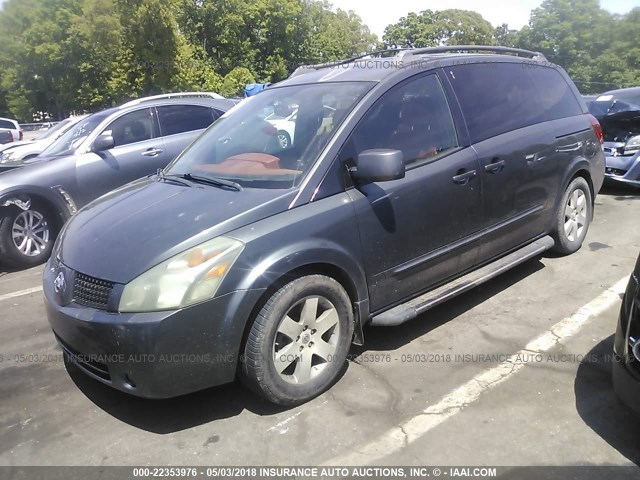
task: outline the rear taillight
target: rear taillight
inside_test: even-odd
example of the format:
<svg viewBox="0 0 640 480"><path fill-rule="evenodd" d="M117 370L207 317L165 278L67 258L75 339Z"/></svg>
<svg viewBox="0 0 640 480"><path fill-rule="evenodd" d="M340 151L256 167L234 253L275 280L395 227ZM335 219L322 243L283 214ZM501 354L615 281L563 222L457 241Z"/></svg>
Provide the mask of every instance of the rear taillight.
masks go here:
<svg viewBox="0 0 640 480"><path fill-rule="evenodd" d="M23 139L23 132L21 129L19 132L19 140L22 141Z"/></svg>
<svg viewBox="0 0 640 480"><path fill-rule="evenodd" d="M602 144L604 143L604 139L603 132L601 126L599 122L593 115L589 114L588 116L592 127L601 145Z"/></svg>

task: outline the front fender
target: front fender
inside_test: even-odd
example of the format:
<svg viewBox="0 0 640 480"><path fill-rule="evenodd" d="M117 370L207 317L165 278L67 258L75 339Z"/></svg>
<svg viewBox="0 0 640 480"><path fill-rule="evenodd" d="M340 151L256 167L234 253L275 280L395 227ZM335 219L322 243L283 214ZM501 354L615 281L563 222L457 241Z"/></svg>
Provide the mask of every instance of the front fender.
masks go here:
<svg viewBox="0 0 640 480"><path fill-rule="evenodd" d="M352 204L345 192L289 210L234 231L228 235L245 242L245 249L228 275L218 293L220 295L239 290L271 290L279 285L293 272L316 273L332 276L344 286L353 301L357 319L365 322L369 316L368 288L363 264L359 233Z"/></svg>
<svg viewBox="0 0 640 480"><path fill-rule="evenodd" d="M56 191L54 188L48 189L35 186L17 186L5 190L0 193L0 207L5 207L13 205L24 210L29 208L33 199L40 199L45 202L54 209L54 213L59 217L60 224L64 224L74 213L60 192Z"/></svg>

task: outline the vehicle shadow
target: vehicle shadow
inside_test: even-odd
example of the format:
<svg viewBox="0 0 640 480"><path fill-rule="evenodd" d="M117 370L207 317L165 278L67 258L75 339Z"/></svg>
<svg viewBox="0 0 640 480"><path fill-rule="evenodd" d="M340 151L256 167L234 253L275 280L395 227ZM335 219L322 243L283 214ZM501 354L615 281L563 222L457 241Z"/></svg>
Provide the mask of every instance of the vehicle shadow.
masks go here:
<svg viewBox="0 0 640 480"><path fill-rule="evenodd" d="M393 351L426 334L512 286L545 267L539 259L535 260L532 259L469 291L450 301L436 307L408 322L395 327L376 327L366 328L364 333L365 339L365 345L361 347L354 346L351 350L351 358L356 357L368 351Z"/></svg>
<svg viewBox="0 0 640 480"><path fill-rule="evenodd" d="M276 406L260 398L249 391L237 382L170 399L153 400L136 397L116 390L89 377L73 365L65 362L65 366L73 382L90 401L110 415L127 424L146 431L159 434L169 434L218 420L237 416L245 410L261 416L268 416L283 412L286 408Z"/></svg>
<svg viewBox="0 0 640 480"><path fill-rule="evenodd" d="M608 181L610 182L605 182L601 190L598 194L599 195L614 197L615 200L640 200L640 189L636 187L628 185L615 183ZM597 203L597 196L596 201Z"/></svg>
<svg viewBox="0 0 640 480"><path fill-rule="evenodd" d="M577 412L585 423L604 440L626 458L640 466L640 420L635 418L619 400L613 390L611 375L614 336L612 335L595 346L585 357L594 361L583 361L578 368L574 385Z"/></svg>
<svg viewBox="0 0 640 480"><path fill-rule="evenodd" d="M26 268L15 268L4 265L0 260L0 277L2 277L8 274L20 272L26 270Z"/></svg>

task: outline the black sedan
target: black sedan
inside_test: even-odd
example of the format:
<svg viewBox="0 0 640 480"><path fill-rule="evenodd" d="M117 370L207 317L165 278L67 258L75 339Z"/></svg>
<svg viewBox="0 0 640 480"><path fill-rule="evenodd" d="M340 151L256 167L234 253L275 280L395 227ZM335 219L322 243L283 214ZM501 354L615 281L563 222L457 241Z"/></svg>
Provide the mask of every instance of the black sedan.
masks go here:
<svg viewBox="0 0 640 480"><path fill-rule="evenodd" d="M640 256L630 280L624 296L615 337L613 371L613 382L616 393L625 404L633 411L636 416L640 417Z"/></svg>

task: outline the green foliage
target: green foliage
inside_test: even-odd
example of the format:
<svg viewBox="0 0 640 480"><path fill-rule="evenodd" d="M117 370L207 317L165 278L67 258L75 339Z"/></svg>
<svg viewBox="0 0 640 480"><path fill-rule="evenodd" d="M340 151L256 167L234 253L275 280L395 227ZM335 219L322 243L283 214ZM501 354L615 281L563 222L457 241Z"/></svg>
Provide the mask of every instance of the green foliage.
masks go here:
<svg viewBox="0 0 640 480"><path fill-rule="evenodd" d="M440 11L425 10L419 14L410 12L406 17L402 17L398 23L387 26L383 36L384 45L392 48L405 46L426 47L442 45L495 45L494 34L494 27L477 12L455 9L448 9Z"/></svg>
<svg viewBox="0 0 640 480"><path fill-rule="evenodd" d="M242 95L244 86L250 83L255 83L256 80L250 70L244 67L236 67L224 77L219 93L227 97L234 97Z"/></svg>
<svg viewBox="0 0 640 480"><path fill-rule="evenodd" d="M640 84L640 7L623 16L613 16L601 8L597 0L546 0L532 12L530 24L518 32L503 24L495 28L476 12L452 9L411 13L385 28L382 44L354 12L335 9L325 0L7 0L0 15L0 115L30 121L37 112L47 112L55 118L66 116L72 111L95 111L141 95L183 90L207 90L229 95L240 95L244 84L255 82L276 82L286 78L298 65L342 59L383 47L477 44L516 46L544 52L549 60L564 67L585 93Z"/></svg>

